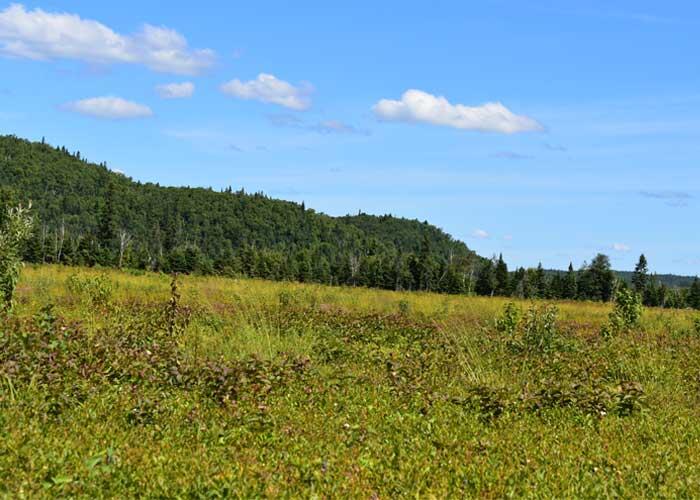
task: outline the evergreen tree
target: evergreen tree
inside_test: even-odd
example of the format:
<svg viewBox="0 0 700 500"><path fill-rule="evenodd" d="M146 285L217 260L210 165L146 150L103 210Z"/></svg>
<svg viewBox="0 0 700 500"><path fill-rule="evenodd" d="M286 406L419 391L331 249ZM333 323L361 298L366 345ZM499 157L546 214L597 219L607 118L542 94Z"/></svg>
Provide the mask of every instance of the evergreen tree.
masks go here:
<svg viewBox="0 0 700 500"><path fill-rule="evenodd" d="M418 285L419 289L428 291L432 289L433 281L433 277L434 263L432 259L430 241L427 236L427 234L424 234L422 240L419 257L419 281Z"/></svg>
<svg viewBox="0 0 700 500"><path fill-rule="evenodd" d="M456 266L452 265L448 265L446 270L444 280L442 291L451 294L458 294L465 293L464 283Z"/></svg>
<svg viewBox="0 0 700 500"><path fill-rule="evenodd" d="M496 287L495 292L498 295L505 296L509 295L509 278L508 269L507 265L504 260L501 253L496 263L495 272Z"/></svg>
<svg viewBox="0 0 700 500"><path fill-rule="evenodd" d="M513 274L510 287L512 291L512 295L521 298L525 298L529 297L530 292L529 287L529 283L527 277L527 272L523 267L519 267Z"/></svg>
<svg viewBox="0 0 700 500"><path fill-rule="evenodd" d="M562 298L569 300L572 300L576 298L577 290L577 277L572 264L570 262L567 273L564 279L563 287L562 292Z"/></svg>
<svg viewBox="0 0 700 500"><path fill-rule="evenodd" d="M643 304L648 307L660 307L664 303L663 290L660 285L655 275L652 275L648 281L643 294Z"/></svg>
<svg viewBox="0 0 700 500"><path fill-rule="evenodd" d="M585 268L581 274L579 293L580 297L585 299L606 302L610 300L614 291L615 277L611 269L609 257L603 254L598 254L587 268Z"/></svg>
<svg viewBox="0 0 700 500"><path fill-rule="evenodd" d="M476 293L485 296L491 296L494 294L496 286L496 280L494 266L492 261L488 260L482 267L479 273L476 284Z"/></svg>
<svg viewBox="0 0 700 500"><path fill-rule="evenodd" d="M547 285L545 273L543 267L541 263L539 263L538 266L532 275L532 286L536 297L542 298L546 298L548 294L547 291Z"/></svg>
<svg viewBox="0 0 700 500"><path fill-rule="evenodd" d="M696 309L700 309L700 280L696 277L693 282L688 292L686 299L687 306Z"/></svg>
<svg viewBox="0 0 700 500"><path fill-rule="evenodd" d="M547 297L554 299L559 299L563 298L564 280L558 272L551 276L551 278L548 282L547 288L548 290Z"/></svg>
<svg viewBox="0 0 700 500"><path fill-rule="evenodd" d="M646 258L644 254L641 254L638 263L636 264L632 279L632 283L635 291L639 294L643 294L647 284L648 278L648 266Z"/></svg>
<svg viewBox="0 0 700 500"><path fill-rule="evenodd" d="M305 249L300 251L296 254L297 272L297 280L303 283L313 282L313 267L310 254L308 250Z"/></svg>
<svg viewBox="0 0 700 500"><path fill-rule="evenodd" d="M113 182L109 182L107 188L105 198L105 202L101 209L99 225L97 232L97 239L102 250L102 254L100 258L101 263L108 265L112 262L112 254L115 247L117 231L117 226L115 210L115 206L116 190Z"/></svg>

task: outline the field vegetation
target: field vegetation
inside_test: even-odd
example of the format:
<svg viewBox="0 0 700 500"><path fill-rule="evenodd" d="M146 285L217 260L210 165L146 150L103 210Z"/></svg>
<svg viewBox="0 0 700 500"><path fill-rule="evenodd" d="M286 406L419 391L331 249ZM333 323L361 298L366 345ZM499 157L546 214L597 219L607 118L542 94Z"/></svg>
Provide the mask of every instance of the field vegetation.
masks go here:
<svg viewBox="0 0 700 500"><path fill-rule="evenodd" d="M60 496L237 497L265 496L389 498L411 496L507 497L695 497L700 495L700 325L697 312L644 308L630 290L618 293L614 304L531 301L224 278L187 276L44 265L26 267L16 288L12 310L7 308L0 322L0 497Z"/></svg>

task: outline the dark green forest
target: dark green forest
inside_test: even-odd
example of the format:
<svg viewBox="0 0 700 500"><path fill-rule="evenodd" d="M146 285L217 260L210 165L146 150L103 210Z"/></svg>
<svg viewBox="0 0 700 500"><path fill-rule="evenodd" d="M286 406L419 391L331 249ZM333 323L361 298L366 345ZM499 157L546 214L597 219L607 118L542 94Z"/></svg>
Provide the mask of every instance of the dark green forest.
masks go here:
<svg viewBox="0 0 700 500"><path fill-rule="evenodd" d="M503 258L484 259L440 229L425 222L394 217L362 214L332 218L299 204L270 198L262 194L229 188L219 191L208 188L170 187L138 182L108 169L107 165L90 163L78 153L41 142L31 142L12 136L1 136L0 141L0 205L33 204L37 220L33 236L25 251L25 260L35 263L60 263L68 265L108 266L166 272L214 274L404 290L420 290L447 293L610 301L616 287L633 286L647 305L700 308L700 285L697 280L668 282L648 274L646 263L631 274L615 275L606 256L600 254L576 271L571 265L568 272L546 271L542 268L509 270Z"/></svg>

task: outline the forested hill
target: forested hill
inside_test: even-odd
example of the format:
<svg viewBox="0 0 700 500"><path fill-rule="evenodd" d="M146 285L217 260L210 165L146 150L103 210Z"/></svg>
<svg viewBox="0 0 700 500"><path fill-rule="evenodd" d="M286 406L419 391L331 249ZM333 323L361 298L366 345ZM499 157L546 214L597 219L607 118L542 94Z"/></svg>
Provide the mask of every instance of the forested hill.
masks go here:
<svg viewBox="0 0 700 500"><path fill-rule="evenodd" d="M659 283L671 288L686 288L691 286L695 280L695 276L685 276L670 274L654 274ZM615 271L616 275L627 283L631 283L635 273L628 271Z"/></svg>
<svg viewBox="0 0 700 500"><path fill-rule="evenodd" d="M43 143L31 142L11 136L0 136L0 194L5 202L32 202L40 218L26 257L31 261L116 265L167 271L195 271L245 275L276 279L360 284L389 288L461 291L484 261L462 243L429 223L386 216L357 215L337 218L318 213L299 204L229 189L219 192L211 189L161 186L157 184L136 182L101 165L87 162L81 155Z"/></svg>

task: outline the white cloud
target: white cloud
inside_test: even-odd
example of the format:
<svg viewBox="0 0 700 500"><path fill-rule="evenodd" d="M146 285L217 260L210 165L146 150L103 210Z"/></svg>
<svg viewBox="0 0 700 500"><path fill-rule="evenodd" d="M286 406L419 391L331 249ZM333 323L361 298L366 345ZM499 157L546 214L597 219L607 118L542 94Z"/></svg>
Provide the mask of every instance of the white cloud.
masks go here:
<svg viewBox="0 0 700 500"><path fill-rule="evenodd" d="M486 239L490 237L490 234L486 231L482 229L475 229L472 233L472 237L482 239Z"/></svg>
<svg viewBox="0 0 700 500"><path fill-rule="evenodd" d="M507 241L511 241L513 240L513 236L511 235L505 235L504 234L503 239Z"/></svg>
<svg viewBox="0 0 700 500"><path fill-rule="evenodd" d="M98 118L113 119L125 119L149 117L153 115L151 109L147 106L136 103L117 97L108 96L106 97L97 97L80 100L67 103L61 107L65 110L81 114Z"/></svg>
<svg viewBox="0 0 700 500"><path fill-rule="evenodd" d="M158 72L192 75L199 73L213 64L215 56L214 52L208 49L196 50L189 47L186 38L172 29L145 24L140 31L132 35L123 35L96 21L81 18L76 14L47 12L39 8L29 11L21 4L13 4L0 12L0 53L8 56L38 60L71 59L101 64L117 63L140 64Z"/></svg>
<svg viewBox="0 0 700 500"><path fill-rule="evenodd" d="M631 247L626 244L622 243L615 243L612 245L612 249L616 251L623 252L627 252L631 250Z"/></svg>
<svg viewBox="0 0 700 500"><path fill-rule="evenodd" d="M174 83L159 85L155 88L160 96L165 99L175 99L188 98L192 96L196 86L191 82L184 82L182 83Z"/></svg>
<svg viewBox="0 0 700 500"><path fill-rule="evenodd" d="M222 92L233 97L248 100L256 100L268 103L273 103L291 109L299 111L308 109L311 105L310 95L313 90L312 86L308 84L303 84L297 87L270 74L260 73L256 79L245 82L235 79L223 84L221 87Z"/></svg>
<svg viewBox="0 0 700 500"><path fill-rule="evenodd" d="M535 120L526 116L516 115L499 102L491 102L475 107L471 107L459 104L453 105L445 97L433 95L419 90L412 89L405 91L400 100L381 99L373 108L375 115L380 119L386 121L419 122L468 130L474 130L486 132L512 133L543 130L543 126Z"/></svg>

